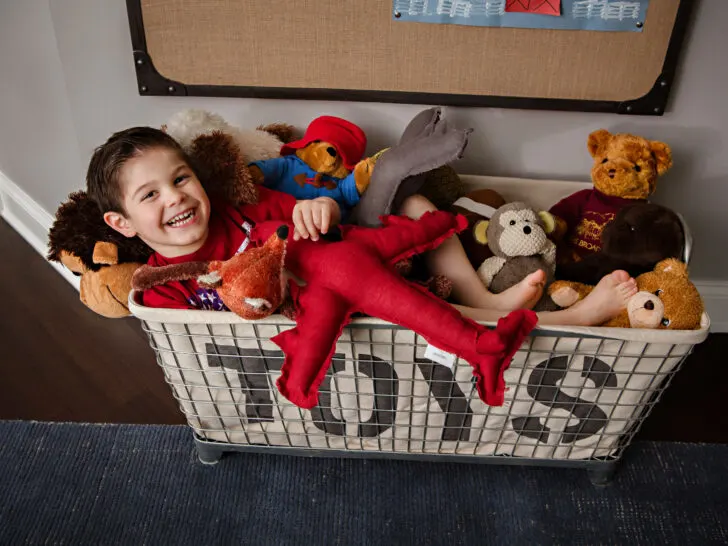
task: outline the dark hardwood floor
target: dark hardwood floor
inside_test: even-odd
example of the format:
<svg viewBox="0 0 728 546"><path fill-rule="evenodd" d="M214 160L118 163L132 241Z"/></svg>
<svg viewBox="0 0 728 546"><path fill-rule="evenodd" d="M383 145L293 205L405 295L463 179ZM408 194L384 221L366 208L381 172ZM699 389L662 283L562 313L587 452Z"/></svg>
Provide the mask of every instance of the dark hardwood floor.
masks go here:
<svg viewBox="0 0 728 546"><path fill-rule="evenodd" d="M0 219L0 300L3 304L0 320L0 419L126 423L177 424L184 421L136 319L104 319L81 305L76 291L4 221ZM706 342L697 347L641 429L639 439L728 443L728 413L722 405L728 401L728 367L725 356L728 349L728 334L712 334Z"/></svg>
<svg viewBox="0 0 728 546"><path fill-rule="evenodd" d="M133 318L107 319L90 311L79 301L78 294L54 269L5 222L0 218L0 295L3 307L0 317L0 340L3 348L0 369L0 418L63 421L176 424L184 422L137 320Z"/></svg>

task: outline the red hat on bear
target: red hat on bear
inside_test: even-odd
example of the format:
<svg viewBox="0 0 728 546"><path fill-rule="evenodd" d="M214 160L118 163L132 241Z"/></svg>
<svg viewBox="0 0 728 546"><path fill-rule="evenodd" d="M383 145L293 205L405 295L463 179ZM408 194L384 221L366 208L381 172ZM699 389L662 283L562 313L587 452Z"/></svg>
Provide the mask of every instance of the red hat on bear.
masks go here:
<svg viewBox="0 0 728 546"><path fill-rule="evenodd" d="M299 140L283 145L280 152L282 156L293 154L296 149L302 148L315 141L323 141L332 144L342 158L344 166L349 170L353 170L354 166L363 158L367 143L365 134L361 128L346 120L332 116L320 116L312 121L307 128L304 137Z"/></svg>

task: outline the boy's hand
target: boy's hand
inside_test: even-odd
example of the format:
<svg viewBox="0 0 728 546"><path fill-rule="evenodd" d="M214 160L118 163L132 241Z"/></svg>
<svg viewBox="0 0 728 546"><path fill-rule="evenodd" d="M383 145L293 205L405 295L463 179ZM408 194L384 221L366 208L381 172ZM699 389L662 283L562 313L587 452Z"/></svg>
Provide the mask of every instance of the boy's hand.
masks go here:
<svg viewBox="0 0 728 546"><path fill-rule="evenodd" d="M320 234L326 234L329 228L339 224L341 217L341 213L338 204L332 199L328 197L319 197L312 200L306 200L298 201L295 206L293 212L294 231L293 240L306 239L310 237L313 241L317 241Z"/></svg>

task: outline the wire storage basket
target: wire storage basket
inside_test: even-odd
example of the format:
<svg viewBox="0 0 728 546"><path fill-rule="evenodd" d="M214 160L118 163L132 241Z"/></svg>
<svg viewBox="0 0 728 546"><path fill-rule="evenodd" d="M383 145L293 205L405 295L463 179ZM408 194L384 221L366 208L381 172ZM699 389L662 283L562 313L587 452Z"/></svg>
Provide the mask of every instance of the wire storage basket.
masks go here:
<svg viewBox="0 0 728 546"><path fill-rule="evenodd" d="M707 339L710 323L706 314L699 330L684 331L562 326L537 327L524 342L505 373L505 403L498 407L485 405L477 394L469 363L460 359L444 364L426 358L427 342L414 332L374 318L355 318L340 336L331 366L321 386L318 406L308 411L293 405L278 392L276 385L283 359L282 352L270 339L295 324L279 314L260 321L248 322L229 312L153 309L139 305L137 293L130 294L130 312L141 321L169 385L193 432L201 462L215 463L225 451L278 451L308 455L450 459L507 464L530 464L586 467L594 484L608 481L620 457L694 346ZM574 191L593 187L586 183L461 175L467 191L490 187L509 201L524 201L543 210ZM683 260L688 263L693 242L687 224L683 220L685 239Z"/></svg>
<svg viewBox="0 0 728 546"><path fill-rule="evenodd" d="M469 363L457 358L451 366L426 359L427 342L414 332L371 318L355 319L341 334L331 366L321 387L318 407L307 411L292 404L279 393L275 385L283 361L282 352L269 339L295 324L280 315L252 323L227 312L151 309L132 303L132 313L140 319L173 394L194 433L201 461L215 463L225 450L280 450L313 455L427 457L507 463L552 464L589 467L595 480L607 480L616 462L693 347L708 337L708 316L700 330L682 331L560 327L536 328L515 355L505 375L507 389L503 406L488 406L478 398Z"/></svg>

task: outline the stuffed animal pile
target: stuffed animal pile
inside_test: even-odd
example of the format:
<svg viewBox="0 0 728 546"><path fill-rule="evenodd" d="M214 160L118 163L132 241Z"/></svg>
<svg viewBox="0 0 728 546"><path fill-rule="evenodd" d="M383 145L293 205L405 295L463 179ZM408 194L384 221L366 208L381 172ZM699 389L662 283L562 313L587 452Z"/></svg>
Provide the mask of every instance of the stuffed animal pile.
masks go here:
<svg viewBox="0 0 728 546"><path fill-rule="evenodd" d="M679 277L661 277L675 282L663 283L659 297L645 298L644 294L630 302L630 320L626 316L609 321L608 326L649 328L694 329L700 328L703 304L697 291L687 276L687 267L657 268L667 259L683 259L687 235L681 217L669 208L647 201L655 191L658 178L672 166L672 155L668 144L629 134L614 134L602 129L589 134L587 148L594 161L591 173L594 187L574 193L558 202L547 212L537 212L524 203L508 203L493 190L481 190L460 198L450 209L467 215L470 226L459 235L471 262L490 292L498 293L512 286L538 268L546 272L545 296L534 306L534 310L553 310L570 306L587 295L603 276L617 270L625 270L641 284L653 279L656 272L680 271ZM633 311L638 302L661 310L666 307L668 316L656 321L654 312L647 321L632 316L644 315L646 311Z"/></svg>
<svg viewBox="0 0 728 546"><path fill-rule="evenodd" d="M95 206L82 191L73 195L59 209L51 233L49 259L59 261L82 276L81 300L94 311L109 317L126 316L130 287L142 290L167 281L193 278L217 291L228 309L252 321L287 307L297 326L273 338L286 354L278 389L292 402L307 409L317 404L319 386L330 362L338 336L353 314L364 313L416 330L434 346L465 358L473 367L479 394L486 403L498 405L503 403L503 372L523 339L536 324L533 311L512 312L492 331L461 317L450 305L398 274L409 267L408 260L458 233L474 268L491 292L502 292L539 268L547 272L547 289L536 310L569 307L585 296L603 275L620 268L637 277L639 291L622 314L604 325L622 327L684 329L699 328L704 305L680 259L685 238L682 221L673 211L646 201L656 188L656 179L673 164L668 145L631 135L597 131L588 136L588 149L594 160L592 172L593 189L581 191L555 204L549 211L537 211L524 202L508 203L497 193L486 189L468 194L456 183L439 196L449 210L426 214L417 221L390 215L404 198L425 188L433 173L462 156L471 130L449 127L436 107L414 117L397 144L365 159L366 138L362 130L345 120L325 115L311 122L302 139L294 140L292 127L278 123L247 132L232 126L215 114L194 110L178 113L163 128L182 144L209 195L237 205L257 202L257 183L301 193L300 198L329 195L341 202L350 222L319 241L288 241L290 226L267 222L254 226L255 247L224 262L196 263L154 269L143 265L150 252L140 241L124 238L106 226ZM305 286L289 282L290 301L284 303L283 267L305 282ZM425 286L443 298L450 292L446 279L429 279Z"/></svg>

